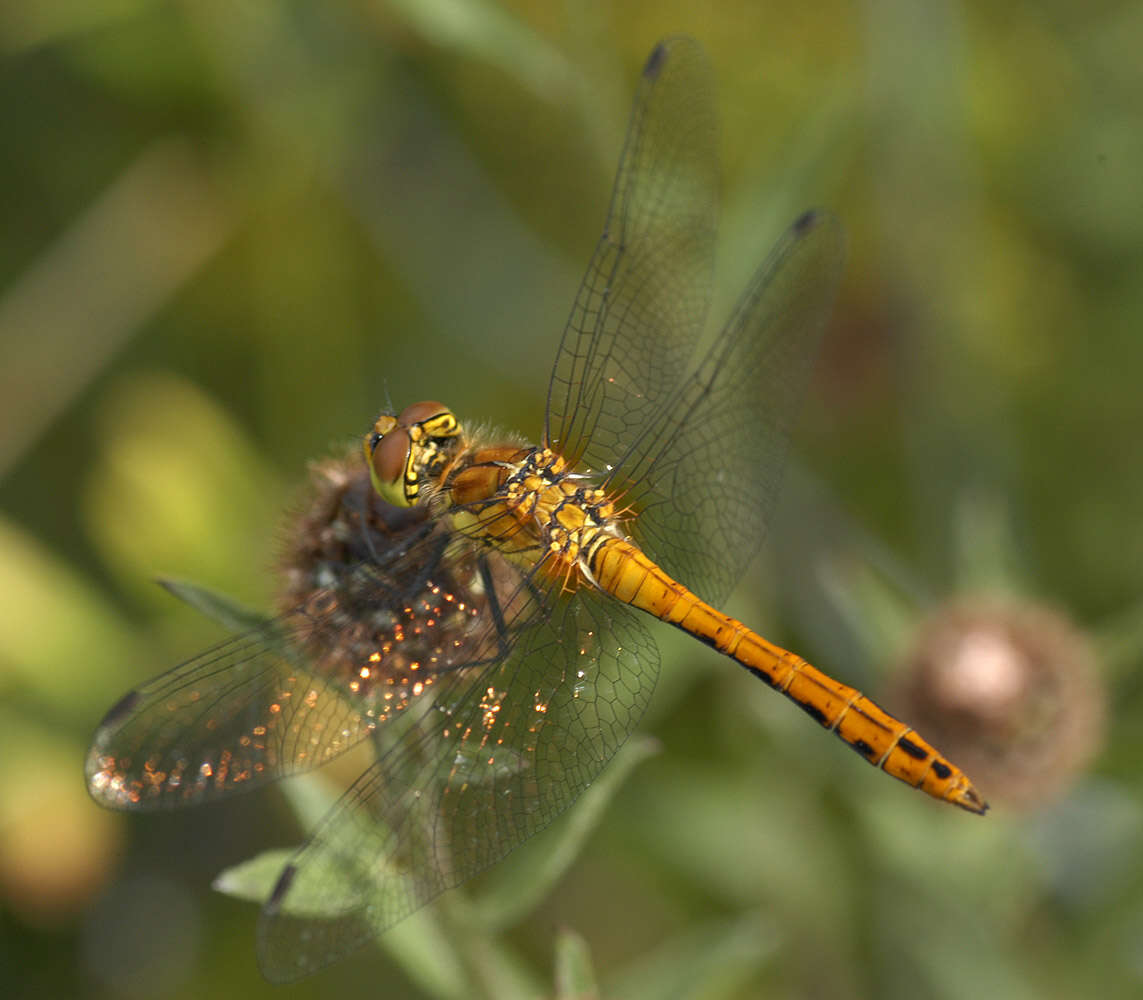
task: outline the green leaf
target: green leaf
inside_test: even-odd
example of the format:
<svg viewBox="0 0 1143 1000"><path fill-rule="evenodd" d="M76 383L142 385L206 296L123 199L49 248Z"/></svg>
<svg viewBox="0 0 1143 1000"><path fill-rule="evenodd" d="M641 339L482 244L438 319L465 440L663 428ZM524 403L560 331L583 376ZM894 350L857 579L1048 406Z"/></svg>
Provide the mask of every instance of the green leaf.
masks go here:
<svg viewBox="0 0 1143 1000"><path fill-rule="evenodd" d="M327 864L318 870L312 865L299 871L281 908L282 912L291 916L319 919L330 919L344 915L344 905L333 905L331 901L342 901L359 893L362 879L359 867L348 863ZM217 876L212 887L222 893L262 904L271 895L284 869L294 856L295 849L279 848L263 852L248 860L226 869ZM396 883L385 882L395 893L399 893ZM338 861L353 860L345 853Z"/></svg>
<svg viewBox="0 0 1143 1000"><path fill-rule="evenodd" d="M263 852L252 858L224 870L214 879L215 891L261 904L268 898L284 868L294 855L296 848L279 848ZM340 795L340 789L321 775L308 774L283 782L280 787L303 830L312 830L330 810ZM332 915L328 906L322 904L321 895L333 895L321 889L329 886L326 882L324 887L314 887L311 891L300 884L297 892L291 893L287 911L315 916Z"/></svg>
<svg viewBox="0 0 1143 1000"><path fill-rule="evenodd" d="M268 898L278 881L284 868L294 853L294 848L278 848L263 852L248 860L225 869L217 875L212 884L214 890L233 897L261 904Z"/></svg>
<svg viewBox="0 0 1143 1000"><path fill-rule="evenodd" d="M423 992L443 1000L469 1000L472 996L471 984L455 940L442 926L435 906L429 906L414 913L381 936L379 944L420 988Z"/></svg>
<svg viewBox="0 0 1143 1000"><path fill-rule="evenodd" d="M487 889L470 907L470 918L486 929L493 930L514 924L546 898L554 886L576 859L584 843L601 821L610 802L634 767L659 751L661 745L653 738L644 736L632 740L621 749L599 779L584 794L577 805L561 820L520 849L512 863L495 869Z"/></svg>
<svg viewBox="0 0 1143 1000"><path fill-rule="evenodd" d="M594 1000L600 996L591 961L589 944L581 935L564 927L557 934L555 955L555 978L556 1000Z"/></svg>
<svg viewBox="0 0 1143 1000"><path fill-rule="evenodd" d="M572 89L572 71L561 53L523 20L487 0L392 0L391 8L434 45L453 48L468 56L482 59L514 77L539 96L562 98Z"/></svg>
<svg viewBox="0 0 1143 1000"><path fill-rule="evenodd" d="M860 637L869 661L875 664L883 664L898 657L916 622L917 612L910 600L873 566L844 559L837 559L824 563L819 570L821 585L836 612L846 621L855 635Z"/></svg>
<svg viewBox="0 0 1143 1000"><path fill-rule="evenodd" d="M311 830L320 822L331 809L344 790L319 774L307 774L281 783L280 788L303 830Z"/></svg>
<svg viewBox="0 0 1143 1000"><path fill-rule="evenodd" d="M708 997L740 995L740 987L752 977L772 958L782 940L771 919L759 913L747 913L733 920L707 923L664 942L662 946L642 956L604 988L604 995L615 1000L685 1000L698 996Z"/></svg>
<svg viewBox="0 0 1143 1000"><path fill-rule="evenodd" d="M957 586L962 591L992 593L1020 592L1020 580L1028 575L1023 572L1018 545L1014 536L1010 498L992 491L965 488L956 499L952 524L955 547Z"/></svg>
<svg viewBox="0 0 1143 1000"><path fill-rule="evenodd" d="M226 596L189 582L160 578L156 582L163 588L207 617L231 631L239 633L265 625L267 621L265 616L246 607Z"/></svg>

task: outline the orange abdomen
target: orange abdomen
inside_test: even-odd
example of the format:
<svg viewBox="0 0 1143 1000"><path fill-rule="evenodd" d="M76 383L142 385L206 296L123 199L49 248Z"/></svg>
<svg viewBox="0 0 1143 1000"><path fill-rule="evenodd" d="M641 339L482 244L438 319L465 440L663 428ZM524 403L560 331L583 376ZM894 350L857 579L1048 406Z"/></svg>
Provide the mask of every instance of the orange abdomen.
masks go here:
<svg viewBox="0 0 1143 1000"><path fill-rule="evenodd" d="M672 578L630 541L607 537L589 553L590 568L597 586L611 595L685 631L732 658L787 697L823 726L834 732L872 765L932 796L980 815L988 808L968 777L911 729L853 688L834 680L794 654L768 642L741 623L710 606Z"/></svg>

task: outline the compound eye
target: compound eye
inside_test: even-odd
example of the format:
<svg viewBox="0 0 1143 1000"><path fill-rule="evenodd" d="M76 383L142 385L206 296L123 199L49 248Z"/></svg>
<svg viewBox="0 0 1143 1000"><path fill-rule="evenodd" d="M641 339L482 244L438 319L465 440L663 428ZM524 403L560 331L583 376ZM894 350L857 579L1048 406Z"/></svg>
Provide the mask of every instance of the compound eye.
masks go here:
<svg viewBox="0 0 1143 1000"><path fill-rule="evenodd" d="M408 431L402 427L396 426L384 434L375 429L365 440L365 450L374 488L383 500L395 506L404 507L412 506L406 492L406 475L409 469L412 451L412 442Z"/></svg>
<svg viewBox="0 0 1143 1000"><path fill-rule="evenodd" d="M407 406L396 419L397 425L408 428L431 422L435 423L438 418L452 415L448 407L438 401L424 401Z"/></svg>

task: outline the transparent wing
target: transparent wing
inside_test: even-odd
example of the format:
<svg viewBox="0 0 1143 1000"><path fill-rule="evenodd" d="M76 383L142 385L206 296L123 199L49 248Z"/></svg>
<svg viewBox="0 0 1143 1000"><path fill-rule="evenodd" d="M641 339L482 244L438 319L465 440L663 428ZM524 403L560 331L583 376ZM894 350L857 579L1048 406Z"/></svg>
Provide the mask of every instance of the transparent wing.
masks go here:
<svg viewBox="0 0 1143 1000"><path fill-rule="evenodd" d="M339 687L291 663L293 650L308 627L303 614L278 619L218 645L129 693L112 708L98 727L87 759L86 774L90 792L101 805L124 809L168 808L201 803L324 763L357 742L376 724L349 702Z"/></svg>
<svg viewBox="0 0 1143 1000"><path fill-rule="evenodd" d="M723 602L759 548L780 487L792 421L804 392L820 335L833 303L842 268L845 241L839 223L827 212L804 213L788 230L754 276L731 317L704 360L674 398L657 400L661 405L607 481L639 514L631 530L646 550L667 571L711 603ZM655 338L649 332L641 349L654 353Z"/></svg>
<svg viewBox="0 0 1143 1000"><path fill-rule="evenodd" d="M660 401L679 386L703 328L709 304L717 219L718 183L717 156L718 137L710 68L696 41L680 37L658 44L647 61L633 108L604 232L586 272L561 341L550 382L544 441L570 460L598 472L606 469L626 452Z"/></svg>
<svg viewBox="0 0 1143 1000"><path fill-rule="evenodd" d="M571 596L536 595L545 610L529 618L512 655L502 663L442 680L431 708L425 707L397 745L379 759L344 796L285 870L263 913L259 931L259 951L263 972L273 981L287 981L308 974L362 945L444 890L461 884L546 826L578 797L615 753L643 713L657 677L659 658L655 643L637 613L590 591Z"/></svg>
<svg viewBox="0 0 1143 1000"><path fill-rule="evenodd" d="M197 804L323 764L431 694L439 677L504 654L513 638L497 605L520 586L519 574L504 561L494 562L421 512L411 517L374 502L374 517L349 522L342 511L329 521L339 528L356 522L358 534L336 540L337 552L312 561L312 577L326 586L294 586L290 594L301 601L290 611L214 647L129 693L112 708L97 729L86 763L88 788L99 803L121 809L154 809ZM368 483L362 466L354 474Z"/></svg>
<svg viewBox="0 0 1143 1000"><path fill-rule="evenodd" d="M732 318L688 379L686 375L707 314L716 228L717 133L709 69L697 42L674 38L656 47L646 64L632 114L605 230L583 281L563 337L549 387L546 442L581 467L606 474L607 484L640 514L631 531L663 567L710 602L724 600L758 548L777 495L792 418L803 395L811 361L840 276L843 241L838 223L826 213L805 214L787 233L751 281Z"/></svg>

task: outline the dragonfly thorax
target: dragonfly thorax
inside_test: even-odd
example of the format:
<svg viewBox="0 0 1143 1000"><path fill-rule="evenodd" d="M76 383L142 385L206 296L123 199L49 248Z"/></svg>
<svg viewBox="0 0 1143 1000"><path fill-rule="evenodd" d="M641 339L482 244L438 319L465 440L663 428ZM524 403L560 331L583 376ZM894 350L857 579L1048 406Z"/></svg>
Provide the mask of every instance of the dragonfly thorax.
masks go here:
<svg viewBox="0 0 1143 1000"><path fill-rule="evenodd" d="M563 457L549 448L522 448L512 445L493 445L466 450L447 471L439 487L453 511L453 516L469 537L480 537L503 553L534 565L541 562L547 571L572 583L578 580L594 582L589 562L596 549L608 539L623 538L622 519L607 491L591 486Z"/></svg>

